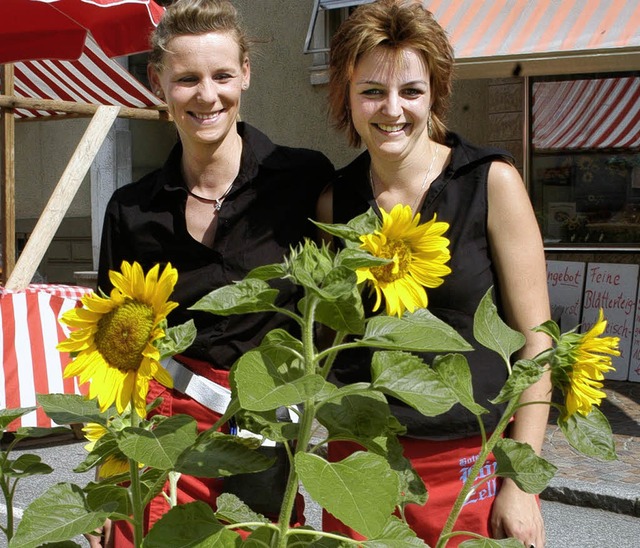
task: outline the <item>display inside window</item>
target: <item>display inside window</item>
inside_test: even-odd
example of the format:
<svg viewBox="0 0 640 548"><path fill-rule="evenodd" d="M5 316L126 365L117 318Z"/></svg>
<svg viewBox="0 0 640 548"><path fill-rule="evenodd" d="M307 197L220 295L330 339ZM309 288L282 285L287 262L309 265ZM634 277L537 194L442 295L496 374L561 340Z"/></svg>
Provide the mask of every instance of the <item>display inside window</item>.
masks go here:
<svg viewBox="0 0 640 548"><path fill-rule="evenodd" d="M530 180L532 197L546 245L595 245L640 243L640 77L636 74L626 74L621 76L546 80L534 80L531 89L531 129L532 143Z"/></svg>

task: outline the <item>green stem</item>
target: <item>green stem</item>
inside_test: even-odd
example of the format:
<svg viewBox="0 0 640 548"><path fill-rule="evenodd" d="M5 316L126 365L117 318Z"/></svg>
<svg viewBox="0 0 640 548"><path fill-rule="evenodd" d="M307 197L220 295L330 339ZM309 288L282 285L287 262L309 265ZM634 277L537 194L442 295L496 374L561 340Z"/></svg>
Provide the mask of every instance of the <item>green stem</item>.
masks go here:
<svg viewBox="0 0 640 548"><path fill-rule="evenodd" d="M302 328L302 338L304 358L305 375L311 375L316 373L316 358L314 348L314 331L315 311L318 301L316 297L308 296L305 307ZM279 531L278 548L287 548L287 535L299 486L299 479L293 458L279 517ZM315 412L315 403L312 398L303 402L303 411L299 423L298 435L295 453L306 450L310 440Z"/></svg>
<svg viewBox="0 0 640 548"><path fill-rule="evenodd" d="M346 332L339 331L335 335L332 346L327 350L335 350L327 354L323 354L322 357L326 356L326 362L321 366L319 366L319 371L322 376L326 379L330 371L337 356L338 352L336 349L342 342L346 336ZM322 360L320 353L317 358L320 363L321 358Z"/></svg>
<svg viewBox="0 0 640 548"><path fill-rule="evenodd" d="M133 514L133 524L134 548L141 548L144 537L144 506L142 501L141 486L138 462L133 459L129 459L130 475L131 476L130 491ZM132 396L130 416L131 424L132 429L138 427L140 420L134 405L133 396Z"/></svg>
<svg viewBox="0 0 640 548"><path fill-rule="evenodd" d="M14 530L14 522L13 501L12 490L9 484L9 480L2 475L0 475L0 486L5 500L7 513L6 524L6 528L3 528L8 542L12 539Z"/></svg>
<svg viewBox="0 0 640 548"><path fill-rule="evenodd" d="M454 503L444 527L441 532L436 548L444 548L465 502L474 487L474 483L480 470L484 465L487 458L497 443L501 438L503 433L508 425L510 420L518 406L519 395L509 401L505 410L495 430L489 439L483 446L465 482Z"/></svg>

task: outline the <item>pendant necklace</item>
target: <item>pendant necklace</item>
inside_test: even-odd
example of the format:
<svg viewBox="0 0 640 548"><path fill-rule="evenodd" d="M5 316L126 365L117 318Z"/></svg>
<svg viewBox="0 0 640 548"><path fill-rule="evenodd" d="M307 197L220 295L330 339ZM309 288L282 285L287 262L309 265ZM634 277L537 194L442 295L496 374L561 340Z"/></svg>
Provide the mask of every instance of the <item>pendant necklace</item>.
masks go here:
<svg viewBox="0 0 640 548"><path fill-rule="evenodd" d="M188 194L196 199L201 202L214 205L214 211L217 212L221 209L222 203L227 196L230 192L233 187L233 181L223 194L218 198L207 198L199 195L193 192L185 185L186 190Z"/></svg>
<svg viewBox="0 0 640 548"><path fill-rule="evenodd" d="M432 157L432 160L422 182L420 189L413 203L412 210L415 214L418 203L422 196L430 175L434 166L436 159L438 155L439 148L437 142L435 145L436 149ZM371 169L371 166L369 169L369 177L372 190L375 200L375 185Z"/></svg>

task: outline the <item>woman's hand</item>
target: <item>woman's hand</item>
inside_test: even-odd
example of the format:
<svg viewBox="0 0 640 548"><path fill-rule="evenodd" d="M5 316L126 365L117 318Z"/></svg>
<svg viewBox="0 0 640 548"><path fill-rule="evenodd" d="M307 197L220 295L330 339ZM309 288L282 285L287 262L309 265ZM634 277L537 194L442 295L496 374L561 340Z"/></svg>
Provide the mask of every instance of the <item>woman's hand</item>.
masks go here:
<svg viewBox="0 0 640 548"><path fill-rule="evenodd" d="M97 529L96 534L84 534L85 538L88 540L90 548L110 548L113 546L111 534L111 528L112 522L110 519L106 519L104 524L101 528Z"/></svg>
<svg viewBox="0 0 640 548"><path fill-rule="evenodd" d="M512 481L506 479L499 490L493 506L491 518L491 525L493 537L497 539L513 537L521 541L526 548L532 547L539 548L545 548L545 533L543 520L538 499L535 495L528 494L519 489Z"/></svg>

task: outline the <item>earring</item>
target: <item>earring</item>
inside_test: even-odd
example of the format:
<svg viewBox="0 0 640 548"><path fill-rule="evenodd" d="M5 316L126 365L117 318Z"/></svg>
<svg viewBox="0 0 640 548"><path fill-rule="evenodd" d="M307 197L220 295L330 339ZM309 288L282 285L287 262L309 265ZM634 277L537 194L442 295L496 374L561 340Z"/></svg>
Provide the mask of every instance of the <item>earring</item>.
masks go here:
<svg viewBox="0 0 640 548"><path fill-rule="evenodd" d="M247 90L249 86L248 85L247 83L243 83L241 87L242 90L245 91Z"/></svg>
<svg viewBox="0 0 640 548"><path fill-rule="evenodd" d="M162 91L160 90L156 90L155 93L156 96L160 98L161 98L162 94Z"/></svg>
<svg viewBox="0 0 640 548"><path fill-rule="evenodd" d="M427 123L428 135L431 136L432 134L432 118L431 111L429 111L428 119Z"/></svg>

